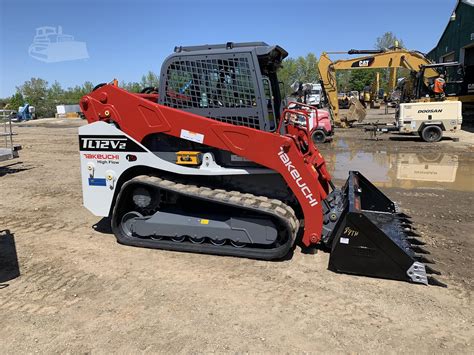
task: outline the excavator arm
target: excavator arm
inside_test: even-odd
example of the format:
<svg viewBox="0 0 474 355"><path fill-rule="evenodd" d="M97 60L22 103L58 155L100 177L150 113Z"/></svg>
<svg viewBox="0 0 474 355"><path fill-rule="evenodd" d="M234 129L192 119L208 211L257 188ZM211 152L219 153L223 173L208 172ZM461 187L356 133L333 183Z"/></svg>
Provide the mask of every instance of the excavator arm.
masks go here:
<svg viewBox="0 0 474 355"><path fill-rule="evenodd" d="M338 96L336 73L339 70L377 69L386 68L391 69L390 78L390 86L393 90L396 84L396 69L403 68L418 72L422 65L427 65L432 62L421 53L416 51L411 51L400 49L394 49L386 51L366 51L350 50L346 54L369 54L364 56L345 60L332 61L326 52L323 52L318 63L318 68L323 86L328 102L329 109L334 123L339 126L345 126L348 124L342 120L339 113ZM425 70L424 77L425 83L430 78L437 76L439 74L433 69L430 68Z"/></svg>

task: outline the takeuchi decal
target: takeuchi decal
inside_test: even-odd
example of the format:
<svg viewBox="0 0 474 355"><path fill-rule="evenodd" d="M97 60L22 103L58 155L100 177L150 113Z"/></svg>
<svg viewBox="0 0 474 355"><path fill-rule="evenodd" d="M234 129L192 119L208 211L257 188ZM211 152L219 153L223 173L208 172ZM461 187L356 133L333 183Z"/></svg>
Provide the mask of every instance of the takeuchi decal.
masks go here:
<svg viewBox="0 0 474 355"><path fill-rule="evenodd" d="M111 160L119 160L120 158L121 157L117 154L97 154L85 153L83 154L86 159L102 160L106 159Z"/></svg>
<svg viewBox="0 0 474 355"><path fill-rule="evenodd" d="M286 154L282 148L278 155L283 163L287 168L293 178L303 194L309 202L310 206L313 207L317 205L318 203L312 192L306 183L301 176L299 172L292 163L290 157Z"/></svg>

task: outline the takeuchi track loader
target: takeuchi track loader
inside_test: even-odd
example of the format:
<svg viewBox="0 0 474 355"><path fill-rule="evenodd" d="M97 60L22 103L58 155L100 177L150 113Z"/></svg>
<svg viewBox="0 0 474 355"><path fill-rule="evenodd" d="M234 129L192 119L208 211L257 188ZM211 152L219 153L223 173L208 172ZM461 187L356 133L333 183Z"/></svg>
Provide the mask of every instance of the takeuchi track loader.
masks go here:
<svg viewBox="0 0 474 355"><path fill-rule="evenodd" d="M416 283L443 285L429 274L439 273L425 264L430 262L409 217L398 211L397 206L359 172L351 171L345 184L340 190L333 185L323 157L311 140L308 130L310 117L318 113L314 108L297 103L283 107L279 89L277 73L287 52L280 47L259 42L185 47L177 47L162 65L159 89L137 94L128 92L113 84L101 84L81 99L80 105L88 121L79 131L84 206L97 216L110 217L113 232L120 243L134 246L270 260L283 258L298 242L304 247L321 246L331 251L329 269L338 272L409 281ZM305 117L306 123L301 123L301 115Z"/></svg>

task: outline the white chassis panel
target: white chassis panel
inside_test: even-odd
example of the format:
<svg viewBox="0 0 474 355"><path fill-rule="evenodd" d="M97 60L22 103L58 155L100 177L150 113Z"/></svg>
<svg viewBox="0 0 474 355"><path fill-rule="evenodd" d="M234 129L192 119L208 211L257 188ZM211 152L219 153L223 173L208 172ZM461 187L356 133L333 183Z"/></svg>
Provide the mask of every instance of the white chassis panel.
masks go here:
<svg viewBox="0 0 474 355"><path fill-rule="evenodd" d="M121 175L129 169L136 166L142 166L149 167L184 175L201 175L205 176L218 175L238 175L275 173L269 169L261 169L224 168L212 162L197 168L181 166L162 159L157 156L142 145L113 125L102 122L96 122L79 128L79 137L88 136L87 141L80 140L81 173L83 194L83 205L97 216L108 216L116 187ZM140 152L121 150L120 137L125 141L124 136L133 142L144 151ZM136 156L136 161L129 161L126 157L130 154Z"/></svg>

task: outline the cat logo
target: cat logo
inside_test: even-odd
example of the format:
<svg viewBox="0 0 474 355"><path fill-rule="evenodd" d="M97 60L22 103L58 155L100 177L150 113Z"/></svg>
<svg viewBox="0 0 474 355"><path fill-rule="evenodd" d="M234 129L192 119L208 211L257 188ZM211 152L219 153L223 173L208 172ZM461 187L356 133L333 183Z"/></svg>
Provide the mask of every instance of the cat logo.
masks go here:
<svg viewBox="0 0 474 355"><path fill-rule="evenodd" d="M369 57L371 58L367 58L353 62L351 66L352 67L359 68L363 68L370 67L373 63L375 59L373 58L375 57Z"/></svg>

